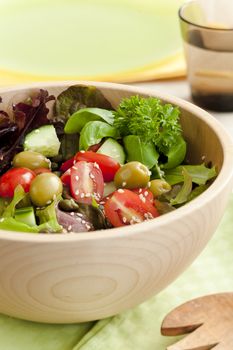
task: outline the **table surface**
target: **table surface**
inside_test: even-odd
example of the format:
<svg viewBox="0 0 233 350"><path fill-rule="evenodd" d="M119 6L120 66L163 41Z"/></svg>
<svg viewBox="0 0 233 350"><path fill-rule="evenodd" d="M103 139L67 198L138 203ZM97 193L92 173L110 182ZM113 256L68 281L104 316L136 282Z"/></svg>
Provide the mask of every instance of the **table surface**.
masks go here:
<svg viewBox="0 0 233 350"><path fill-rule="evenodd" d="M173 80L161 81L151 82L132 84L132 85L140 87L148 88L156 90L164 93L171 94L189 101L191 101L190 94L189 86L186 80L184 79L176 79L178 80ZM233 138L233 112L228 113L228 112L221 113L209 111L214 116L224 125L227 130L231 135Z"/></svg>

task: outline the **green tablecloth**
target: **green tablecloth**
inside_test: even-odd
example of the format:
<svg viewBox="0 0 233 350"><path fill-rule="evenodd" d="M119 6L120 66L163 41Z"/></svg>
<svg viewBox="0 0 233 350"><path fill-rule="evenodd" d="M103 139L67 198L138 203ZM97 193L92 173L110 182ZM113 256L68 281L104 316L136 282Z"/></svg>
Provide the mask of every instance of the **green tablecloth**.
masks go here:
<svg viewBox="0 0 233 350"><path fill-rule="evenodd" d="M123 313L115 317L94 323L90 323L75 325L48 325L29 322L13 319L6 316L0 316L0 349L9 350L100 350L106 349L117 350L163 350L169 345L173 343L176 339L164 337L160 335L160 328L161 322L165 315L174 307L192 298L209 293L229 291L233 291L233 234L232 230L233 218L233 195L222 221L214 237L203 252L190 268L165 290L156 296L132 310Z"/></svg>

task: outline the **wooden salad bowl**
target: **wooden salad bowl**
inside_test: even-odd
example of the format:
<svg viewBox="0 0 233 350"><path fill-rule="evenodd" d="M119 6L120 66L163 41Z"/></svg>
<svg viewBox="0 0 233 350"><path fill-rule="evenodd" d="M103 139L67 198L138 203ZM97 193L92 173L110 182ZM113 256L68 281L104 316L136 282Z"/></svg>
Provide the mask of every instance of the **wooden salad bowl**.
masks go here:
<svg viewBox="0 0 233 350"><path fill-rule="evenodd" d="M151 297L163 289L183 272L193 261L204 248L214 233L226 207L233 183L233 144L230 137L219 122L205 111L183 100L157 92L119 84L84 82L60 82L5 88L0 91L3 102L1 109L7 108L14 101L28 95L33 89L44 88L51 94L57 95L69 86L74 84L95 85L111 103L114 107L118 105L121 99L132 95L153 96L181 107L181 123L188 146L187 158L191 164L212 163L218 169L218 176L206 191L191 202L170 213L140 224L82 234L30 234L0 230L0 312L14 317L41 322L64 323L82 322L104 318L133 307Z"/></svg>

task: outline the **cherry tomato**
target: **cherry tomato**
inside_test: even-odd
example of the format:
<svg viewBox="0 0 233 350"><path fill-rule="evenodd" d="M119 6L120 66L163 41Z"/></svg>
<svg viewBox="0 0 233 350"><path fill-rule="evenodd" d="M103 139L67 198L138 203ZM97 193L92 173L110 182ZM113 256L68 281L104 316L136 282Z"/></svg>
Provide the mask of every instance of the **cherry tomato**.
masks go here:
<svg viewBox="0 0 233 350"><path fill-rule="evenodd" d="M42 173L49 173L52 171L50 169L46 168L41 167L43 168L38 168L33 170L36 175L38 175Z"/></svg>
<svg viewBox="0 0 233 350"><path fill-rule="evenodd" d="M126 189L120 189L115 191L112 196L108 199L104 205L105 213L106 217L111 223L114 227L118 227L127 225L137 223L143 222L145 220L154 218L158 216L159 214L157 210L151 203L142 201L138 194Z"/></svg>
<svg viewBox="0 0 233 350"><path fill-rule="evenodd" d="M36 176L35 172L27 168L12 168L2 175L0 179L0 196L5 197L13 197L15 188L20 184L24 189L25 192L29 192L30 185L32 181Z"/></svg>
<svg viewBox="0 0 233 350"><path fill-rule="evenodd" d="M108 156L90 151L86 151L84 152L78 152L75 157L76 162L77 161L84 161L96 163L98 164L103 174L104 180L106 182L108 182L113 181L115 174L120 167L120 165L117 161L112 158Z"/></svg>
<svg viewBox="0 0 233 350"><path fill-rule="evenodd" d="M141 200L147 203L153 204L154 200L154 198L153 193L149 190L145 188L140 188L136 189L132 189L133 192L138 194Z"/></svg>
<svg viewBox="0 0 233 350"><path fill-rule="evenodd" d="M92 203L93 196L97 202L101 200L103 196L104 188L104 181L103 176L101 171L97 165L93 163L84 161L79 161L71 168L70 177L70 188L71 194L75 200L81 203L85 203L90 204Z"/></svg>
<svg viewBox="0 0 233 350"><path fill-rule="evenodd" d="M62 183L65 185L69 186L70 184L70 179L71 175L70 177L71 173L71 168L67 169L69 170L66 170L64 174L62 174L61 179Z"/></svg>
<svg viewBox="0 0 233 350"><path fill-rule="evenodd" d="M64 172L66 171L74 165L74 157L70 158L72 159L69 159L63 163L62 164L60 168L61 171Z"/></svg>

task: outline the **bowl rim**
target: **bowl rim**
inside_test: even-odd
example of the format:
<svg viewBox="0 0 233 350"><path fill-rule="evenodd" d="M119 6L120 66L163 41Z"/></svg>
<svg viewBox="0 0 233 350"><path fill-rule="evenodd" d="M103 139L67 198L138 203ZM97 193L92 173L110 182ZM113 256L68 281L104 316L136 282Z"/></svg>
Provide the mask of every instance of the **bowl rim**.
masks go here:
<svg viewBox="0 0 233 350"><path fill-rule="evenodd" d="M156 229L165 225L169 225L185 216L189 214L194 210L199 210L222 192L224 188L233 183L233 168L232 164L233 154L233 140L228 132L219 121L206 111L191 103L173 95L159 92L155 89L132 86L123 84L104 82L68 80L69 81L58 81L33 83L0 88L0 94L10 92L18 93L23 90L37 89L44 88L44 89L65 87L64 89L72 85L93 85L100 88L106 88L110 90L116 90L157 97L163 99L169 103L176 105L195 115L212 128L219 139L223 150L223 162L222 167L217 177L210 187L198 197L191 202L181 207L177 210L171 212L166 215L162 215L157 218L141 223L124 227L93 231L87 234L81 233L57 234L37 234L4 230L0 230L0 240L31 243L63 243L90 241L124 238L129 238L145 231L155 231Z"/></svg>

